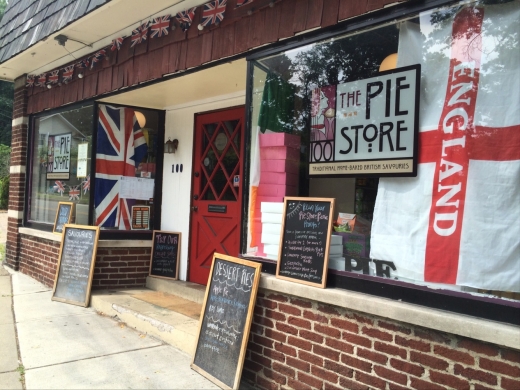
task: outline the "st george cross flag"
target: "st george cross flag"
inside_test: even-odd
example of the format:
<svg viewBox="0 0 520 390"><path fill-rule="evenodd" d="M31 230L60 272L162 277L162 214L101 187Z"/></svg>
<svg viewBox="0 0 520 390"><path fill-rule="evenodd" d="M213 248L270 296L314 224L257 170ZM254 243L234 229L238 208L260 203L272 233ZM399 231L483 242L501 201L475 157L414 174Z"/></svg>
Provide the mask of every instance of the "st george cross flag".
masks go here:
<svg viewBox="0 0 520 390"><path fill-rule="evenodd" d="M62 82L66 83L72 80L73 75L74 71L74 65L69 65L71 66L68 66L63 69L62 78Z"/></svg>
<svg viewBox="0 0 520 390"><path fill-rule="evenodd" d="M464 286L480 289L520 292L520 186L520 112L517 104L520 99L520 59L518 25L520 10L516 1L505 4L463 8L452 13L421 15L419 23L406 22L401 25L399 35L398 67L420 63L422 67L418 176L414 178L385 178L380 180L373 219L370 258L394 261L397 278L430 283Z"/></svg>
<svg viewBox="0 0 520 390"><path fill-rule="evenodd" d="M176 20L178 21L183 32L187 31L191 25L195 14L196 7L191 8L191 9L179 12L176 15Z"/></svg>
<svg viewBox="0 0 520 390"><path fill-rule="evenodd" d="M147 144L132 109L126 108L117 108L106 105L100 105L97 136L96 165L96 181L94 199L96 225L104 227L118 227L125 230L130 228L131 216L129 212L130 208L127 203L130 200L119 198L121 176L135 177L135 169L147 153Z"/></svg>
<svg viewBox="0 0 520 390"><path fill-rule="evenodd" d="M227 0L214 0L204 5L200 24L203 26L208 26L212 24L217 24L221 22L224 18L226 8Z"/></svg>
<svg viewBox="0 0 520 390"><path fill-rule="evenodd" d="M163 16L154 18L151 24L150 30L151 30L150 34L150 38L161 37L164 35L168 35L168 32L170 24L171 15L167 15Z"/></svg>

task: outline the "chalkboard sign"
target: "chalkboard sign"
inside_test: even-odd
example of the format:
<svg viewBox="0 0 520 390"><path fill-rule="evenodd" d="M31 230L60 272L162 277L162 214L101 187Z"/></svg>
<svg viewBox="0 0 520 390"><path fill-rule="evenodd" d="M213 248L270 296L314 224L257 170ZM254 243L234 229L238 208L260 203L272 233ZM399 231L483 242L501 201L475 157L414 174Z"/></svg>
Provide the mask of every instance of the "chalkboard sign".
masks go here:
<svg viewBox="0 0 520 390"><path fill-rule="evenodd" d="M89 303L90 293L92 281L99 234L99 227L90 226L72 225L66 224L63 229L63 233L62 238L57 269L53 291L52 300L69 303L81 306L87 307Z"/></svg>
<svg viewBox="0 0 520 390"><path fill-rule="evenodd" d="M227 389L237 389L239 385L245 354L256 296L260 278L261 264L215 253L214 256L204 300L197 344L191 367L195 370L221 387Z"/></svg>
<svg viewBox="0 0 520 390"><path fill-rule="evenodd" d="M179 258L181 233L177 232L157 231L153 231L153 239L150 269L150 276L163 278L178 279Z"/></svg>
<svg viewBox="0 0 520 390"><path fill-rule="evenodd" d="M285 197L279 255L277 266L276 277L318 287L325 288L328 264L329 248L335 199L331 198L307 198Z"/></svg>
<svg viewBox="0 0 520 390"><path fill-rule="evenodd" d="M70 223L73 213L74 203L70 202L59 202L58 207L56 214L53 230L53 233L62 234L64 225Z"/></svg>

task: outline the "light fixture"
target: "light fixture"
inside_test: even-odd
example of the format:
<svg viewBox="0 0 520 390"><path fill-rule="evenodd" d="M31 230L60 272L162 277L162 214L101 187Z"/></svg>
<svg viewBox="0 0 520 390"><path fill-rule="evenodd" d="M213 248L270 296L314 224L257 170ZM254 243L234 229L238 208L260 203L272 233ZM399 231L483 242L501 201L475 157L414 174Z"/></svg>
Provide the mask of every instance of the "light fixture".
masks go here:
<svg viewBox="0 0 520 390"><path fill-rule="evenodd" d="M138 111L135 111L134 114L139 124L140 128L144 128L146 124L146 120L145 115Z"/></svg>
<svg viewBox="0 0 520 390"><path fill-rule="evenodd" d="M167 154L171 154L176 152L178 145L179 141L176 139L173 140L173 141L169 138L168 137L168 141L165 142L164 147L164 153Z"/></svg>
<svg viewBox="0 0 520 390"><path fill-rule="evenodd" d="M83 73L80 73L76 76L80 79L82 79L84 77Z"/></svg>
<svg viewBox="0 0 520 390"><path fill-rule="evenodd" d="M50 89L53 87L49 84L47 84L47 88Z"/></svg>
<svg viewBox="0 0 520 390"><path fill-rule="evenodd" d="M82 44L85 46L92 47L92 44L87 44L83 42L69 37L63 34L60 34L53 38L58 42L58 44L65 47L65 43L69 40Z"/></svg>
<svg viewBox="0 0 520 390"><path fill-rule="evenodd" d="M388 70L395 69L397 65L397 57L398 57L397 53L393 53L389 55L381 62L379 69L379 73L380 72Z"/></svg>
<svg viewBox="0 0 520 390"><path fill-rule="evenodd" d="M201 24L198 25L198 30L201 31L204 29L204 26Z"/></svg>

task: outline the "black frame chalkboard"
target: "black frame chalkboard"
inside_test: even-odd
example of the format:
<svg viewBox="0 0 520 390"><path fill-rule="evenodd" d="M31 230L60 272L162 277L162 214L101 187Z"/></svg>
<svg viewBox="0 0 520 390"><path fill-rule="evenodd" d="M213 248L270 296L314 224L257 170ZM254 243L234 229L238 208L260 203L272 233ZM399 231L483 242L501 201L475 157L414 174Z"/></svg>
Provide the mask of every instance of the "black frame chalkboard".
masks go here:
<svg viewBox="0 0 520 390"><path fill-rule="evenodd" d="M178 279L178 274L180 259L179 259L181 239L181 232L176 232L154 230L153 233L152 248L149 275L155 277L176 280ZM164 271L164 267L167 267L167 272L159 272L160 267Z"/></svg>
<svg viewBox="0 0 520 390"><path fill-rule="evenodd" d="M54 224L53 229L53 233L58 234L62 234L64 225L71 222L74 210L74 202L59 202L57 210ZM68 214L64 214L64 210L68 210Z"/></svg>
<svg viewBox="0 0 520 390"><path fill-rule="evenodd" d="M239 385L242 371L252 318L261 272L261 264L215 253L206 290L199 327L197 342L191 368L215 383L225 389L237 389Z"/></svg>
<svg viewBox="0 0 520 390"><path fill-rule="evenodd" d="M58 262L52 296L52 300L87 307L89 302L98 242L100 232L100 228L96 226L87 226L66 224L64 227L60 249Z"/></svg>
<svg viewBox="0 0 520 390"><path fill-rule="evenodd" d="M276 277L282 279L318 287L325 288L327 275L330 240L333 222L335 198L328 198L285 197L282 224L282 233L280 239L279 253L276 272Z"/></svg>

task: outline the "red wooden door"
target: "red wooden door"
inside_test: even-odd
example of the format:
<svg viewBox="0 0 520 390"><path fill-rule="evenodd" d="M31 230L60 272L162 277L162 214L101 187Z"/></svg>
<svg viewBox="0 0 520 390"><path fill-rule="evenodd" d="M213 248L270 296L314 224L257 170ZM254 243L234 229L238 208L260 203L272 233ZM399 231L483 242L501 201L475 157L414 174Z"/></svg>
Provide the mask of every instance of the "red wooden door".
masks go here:
<svg viewBox="0 0 520 390"><path fill-rule="evenodd" d="M243 173L244 107L197 115L195 120L193 186L191 216L189 281L201 284L207 284L213 253L217 252L233 256L237 256L239 252L241 221Z"/></svg>

